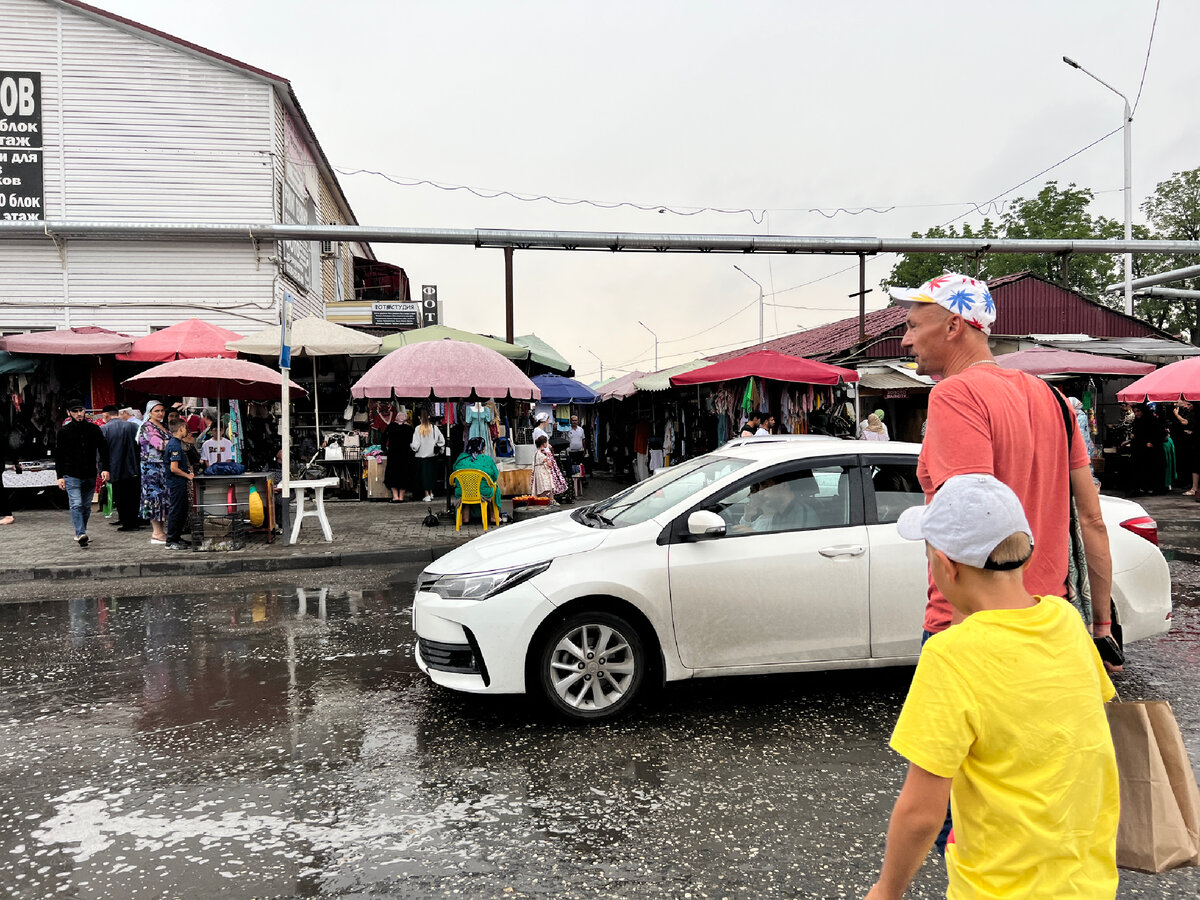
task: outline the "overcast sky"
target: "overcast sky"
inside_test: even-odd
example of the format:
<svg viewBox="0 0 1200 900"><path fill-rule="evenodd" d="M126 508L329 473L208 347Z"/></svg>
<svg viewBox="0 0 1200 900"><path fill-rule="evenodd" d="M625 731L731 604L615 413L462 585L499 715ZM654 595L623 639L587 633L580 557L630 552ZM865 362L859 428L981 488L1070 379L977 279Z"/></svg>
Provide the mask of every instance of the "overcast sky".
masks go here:
<svg viewBox="0 0 1200 900"><path fill-rule="evenodd" d="M372 225L757 234L903 236L962 215L974 225L983 218L972 210L1121 125L1122 101L1060 59L1066 53L1134 100L1143 74L1155 0L1012 0L1004 5L925 1L844 3L753 0L734 2L454 2L257 0L92 0L105 8L289 78L333 166L495 191L652 206L654 211L478 198L464 191L396 185L372 174L338 174L360 223ZM735 262L766 287L765 326L767 338L853 315L858 278L854 258L527 252L515 257L516 333L536 332L573 362L583 381L616 374L654 367L653 339L637 320L658 334L660 367L758 340L757 286L733 268ZM1163 0L1133 134L1134 206L1172 173L1200 166L1198 3ZM448 325L504 336L504 295L502 251L376 244L379 258L404 266L413 285L437 284ZM1095 212L1121 219L1122 143L1119 133L1004 198L1032 195L1050 177L1096 190ZM869 310L886 304L877 286L895 260L884 256L868 265ZM755 212L681 215L701 206Z"/></svg>

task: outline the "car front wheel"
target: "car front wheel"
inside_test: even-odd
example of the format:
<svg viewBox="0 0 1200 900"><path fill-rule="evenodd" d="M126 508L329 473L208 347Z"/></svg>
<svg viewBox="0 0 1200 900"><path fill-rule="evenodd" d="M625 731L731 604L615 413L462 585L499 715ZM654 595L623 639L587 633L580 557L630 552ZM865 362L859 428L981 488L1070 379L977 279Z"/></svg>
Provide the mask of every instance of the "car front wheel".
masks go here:
<svg viewBox="0 0 1200 900"><path fill-rule="evenodd" d="M566 717L583 720L601 720L619 715L631 705L646 675L646 655L639 634L629 622L619 616L602 612L589 612L571 616L548 633L540 657L539 672L543 692L552 707Z"/></svg>

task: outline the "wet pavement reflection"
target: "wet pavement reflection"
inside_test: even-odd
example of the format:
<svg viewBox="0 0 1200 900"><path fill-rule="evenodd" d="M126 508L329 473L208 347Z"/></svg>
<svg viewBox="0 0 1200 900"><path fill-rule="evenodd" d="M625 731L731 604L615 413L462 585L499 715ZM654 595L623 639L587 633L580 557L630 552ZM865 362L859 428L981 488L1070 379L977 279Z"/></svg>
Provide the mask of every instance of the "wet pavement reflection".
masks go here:
<svg viewBox="0 0 1200 900"><path fill-rule="evenodd" d="M861 897L879 862L887 820L904 768L885 745L912 672L899 670L702 681L668 688L625 721L591 729L560 724L520 698L473 698L436 689L416 668L411 649L412 570L388 589L367 590L332 583L224 594L93 598L0 606L0 891L20 897L560 896L603 897ZM1195 568L1173 563L1178 600L1173 634L1133 650L1123 695L1172 699L1194 761L1200 758L1200 713L1195 674L1200 654L1200 579ZM1152 878L1123 872L1121 896L1194 897L1200 893L1197 869ZM943 896L945 876L927 864L909 897Z"/></svg>

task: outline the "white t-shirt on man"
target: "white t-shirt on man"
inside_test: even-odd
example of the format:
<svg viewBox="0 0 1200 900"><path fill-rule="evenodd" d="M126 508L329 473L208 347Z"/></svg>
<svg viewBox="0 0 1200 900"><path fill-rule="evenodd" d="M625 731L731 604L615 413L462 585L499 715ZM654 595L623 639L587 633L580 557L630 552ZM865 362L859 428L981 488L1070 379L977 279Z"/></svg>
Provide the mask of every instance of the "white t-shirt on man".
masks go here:
<svg viewBox="0 0 1200 900"><path fill-rule="evenodd" d="M201 461L207 466L219 462L233 461L233 445L227 438L205 440L201 450Z"/></svg>

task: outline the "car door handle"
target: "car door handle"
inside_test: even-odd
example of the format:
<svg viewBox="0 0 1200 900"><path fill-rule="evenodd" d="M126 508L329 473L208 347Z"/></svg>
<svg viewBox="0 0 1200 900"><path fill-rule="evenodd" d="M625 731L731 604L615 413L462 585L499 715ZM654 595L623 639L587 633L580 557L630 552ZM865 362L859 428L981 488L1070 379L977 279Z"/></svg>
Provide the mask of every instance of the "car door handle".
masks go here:
<svg viewBox="0 0 1200 900"><path fill-rule="evenodd" d="M838 545L820 549L818 552L823 556L829 558L833 558L845 556L856 557L865 553L865 547L858 545Z"/></svg>

